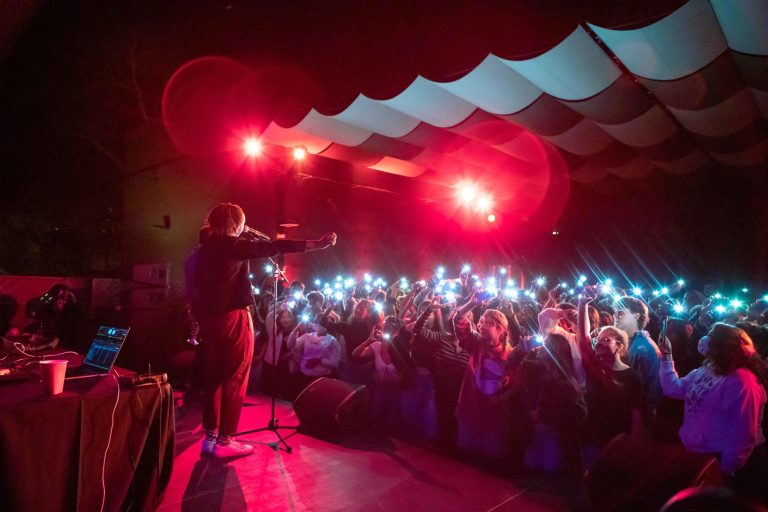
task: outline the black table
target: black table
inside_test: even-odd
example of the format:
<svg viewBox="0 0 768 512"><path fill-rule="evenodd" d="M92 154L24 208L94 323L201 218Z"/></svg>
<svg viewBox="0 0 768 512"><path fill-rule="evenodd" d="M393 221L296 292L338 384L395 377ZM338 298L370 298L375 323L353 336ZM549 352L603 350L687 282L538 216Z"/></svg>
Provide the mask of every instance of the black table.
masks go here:
<svg viewBox="0 0 768 512"><path fill-rule="evenodd" d="M39 511L78 511L99 512L105 495L104 510L152 510L156 508L170 479L174 455L175 425L172 390L168 384L152 384L137 386L123 385L119 387L119 399L115 408L118 386L114 377L108 376L67 381L62 395L51 396L43 394L41 381L36 377L19 383L0 383L0 510ZM113 409L114 423L110 439ZM105 465L104 455L109 443Z"/></svg>

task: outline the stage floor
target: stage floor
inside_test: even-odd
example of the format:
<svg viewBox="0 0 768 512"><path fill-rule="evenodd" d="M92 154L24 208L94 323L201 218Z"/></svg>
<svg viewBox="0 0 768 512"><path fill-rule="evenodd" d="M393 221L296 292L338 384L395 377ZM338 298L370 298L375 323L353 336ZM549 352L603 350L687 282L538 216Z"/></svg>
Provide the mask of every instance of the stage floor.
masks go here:
<svg viewBox="0 0 768 512"><path fill-rule="evenodd" d="M297 433L287 439L294 452L290 454L276 447L276 436L269 431L243 437L256 445L256 454L229 462L199 458L202 433L199 402L186 395L177 409L177 434L175 468L159 511L298 511L391 512L426 511L494 511L588 510L582 483L574 479L547 477L526 474L502 475L441 454L431 447L374 434L366 435L342 446ZM268 397L248 395L240 423L242 429L266 426L270 413L270 403ZM277 401L277 416L282 424L291 425L297 422L290 403Z"/></svg>

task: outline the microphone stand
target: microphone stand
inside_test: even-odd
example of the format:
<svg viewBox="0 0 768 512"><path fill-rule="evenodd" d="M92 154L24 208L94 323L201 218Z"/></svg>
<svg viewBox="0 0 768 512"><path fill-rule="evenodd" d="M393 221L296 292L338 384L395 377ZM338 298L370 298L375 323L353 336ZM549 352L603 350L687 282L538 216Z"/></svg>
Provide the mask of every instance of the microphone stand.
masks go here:
<svg viewBox="0 0 768 512"><path fill-rule="evenodd" d="M278 380L278 376L279 354L275 366L275 370L272 376L271 409L271 415L267 426L238 432L232 435L239 437L256 432L269 431L274 432L277 437L279 442L287 453L292 453L292 448L287 444L286 439L280 433L280 429L298 430L300 426L283 426L279 425L279 421L276 417L275 409ZM272 336L276 342L277 332L277 317L278 283L281 279L287 282L287 279L284 272L273 258L269 257L269 260L273 267L274 286L273 289L273 304L275 307L273 314L273 327ZM275 355L275 343L273 342L272 347L273 355ZM268 340L267 351L269 348L269 342L272 340Z"/></svg>

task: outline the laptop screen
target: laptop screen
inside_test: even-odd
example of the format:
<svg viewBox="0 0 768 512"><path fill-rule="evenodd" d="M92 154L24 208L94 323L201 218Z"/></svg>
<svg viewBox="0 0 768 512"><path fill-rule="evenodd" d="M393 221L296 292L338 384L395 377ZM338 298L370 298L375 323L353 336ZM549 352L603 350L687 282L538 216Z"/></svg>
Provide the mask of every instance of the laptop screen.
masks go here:
<svg viewBox="0 0 768 512"><path fill-rule="evenodd" d="M83 366L105 372L109 372L114 364L121 349L122 345L128 334L129 329L105 326L100 326L96 335L84 360Z"/></svg>

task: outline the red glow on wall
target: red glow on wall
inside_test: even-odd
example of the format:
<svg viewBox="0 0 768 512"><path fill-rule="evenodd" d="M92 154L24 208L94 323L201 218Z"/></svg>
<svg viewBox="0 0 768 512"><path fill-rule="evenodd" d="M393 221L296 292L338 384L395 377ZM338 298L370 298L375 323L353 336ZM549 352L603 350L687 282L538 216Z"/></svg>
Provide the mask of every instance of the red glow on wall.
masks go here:
<svg viewBox="0 0 768 512"><path fill-rule="evenodd" d="M240 123L230 100L237 85L248 77L250 70L245 66L233 60L220 57L203 57L189 62L177 70L167 84L163 94L162 107L163 119L167 132L180 150L190 155L205 155L213 153L219 153L231 145L232 126ZM241 133L238 139L236 151L242 151L243 138Z"/></svg>

